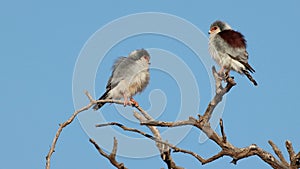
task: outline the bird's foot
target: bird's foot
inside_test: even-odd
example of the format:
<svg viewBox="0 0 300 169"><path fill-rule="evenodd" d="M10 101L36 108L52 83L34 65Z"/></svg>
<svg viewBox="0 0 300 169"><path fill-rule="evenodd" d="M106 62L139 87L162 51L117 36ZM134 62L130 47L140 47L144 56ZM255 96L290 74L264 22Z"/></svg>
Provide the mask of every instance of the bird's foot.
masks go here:
<svg viewBox="0 0 300 169"><path fill-rule="evenodd" d="M218 72L217 75L218 73L218 77L222 82L224 79L224 82L226 78L226 74L223 72Z"/></svg>
<svg viewBox="0 0 300 169"><path fill-rule="evenodd" d="M224 72L225 69L223 68L218 72L219 78L219 79L226 82L231 81L235 81L233 79L235 78L232 76L230 76L230 71L228 70Z"/></svg>
<svg viewBox="0 0 300 169"><path fill-rule="evenodd" d="M226 73L224 72L225 68L223 67L221 67L221 68L217 73L220 80L225 80L226 78Z"/></svg>
<svg viewBox="0 0 300 169"><path fill-rule="evenodd" d="M130 98L131 105L135 107L139 107L139 105L137 101L136 101L132 98Z"/></svg>
<svg viewBox="0 0 300 169"><path fill-rule="evenodd" d="M126 101L125 99L123 104L125 108L127 105L131 105L131 102L126 99Z"/></svg>
<svg viewBox="0 0 300 169"><path fill-rule="evenodd" d="M125 95L124 96L124 103L123 104L125 108L127 105L131 105L131 103Z"/></svg>

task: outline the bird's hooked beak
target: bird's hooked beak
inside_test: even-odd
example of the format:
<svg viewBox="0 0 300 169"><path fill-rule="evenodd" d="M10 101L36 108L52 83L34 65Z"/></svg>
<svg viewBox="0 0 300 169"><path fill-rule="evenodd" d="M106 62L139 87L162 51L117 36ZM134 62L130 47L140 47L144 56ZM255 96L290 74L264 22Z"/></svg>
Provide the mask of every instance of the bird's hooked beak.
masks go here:
<svg viewBox="0 0 300 169"><path fill-rule="evenodd" d="M210 31L209 29L208 34L211 34L211 30Z"/></svg>

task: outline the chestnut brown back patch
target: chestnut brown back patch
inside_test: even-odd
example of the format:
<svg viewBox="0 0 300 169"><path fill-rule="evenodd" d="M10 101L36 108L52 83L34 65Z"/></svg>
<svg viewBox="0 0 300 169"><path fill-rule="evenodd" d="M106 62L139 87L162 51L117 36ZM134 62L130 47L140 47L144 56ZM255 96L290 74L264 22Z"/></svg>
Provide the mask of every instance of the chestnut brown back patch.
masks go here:
<svg viewBox="0 0 300 169"><path fill-rule="evenodd" d="M236 31L232 30L225 30L218 33L230 46L231 46L235 48L246 48L246 40L245 40L243 35L240 33Z"/></svg>

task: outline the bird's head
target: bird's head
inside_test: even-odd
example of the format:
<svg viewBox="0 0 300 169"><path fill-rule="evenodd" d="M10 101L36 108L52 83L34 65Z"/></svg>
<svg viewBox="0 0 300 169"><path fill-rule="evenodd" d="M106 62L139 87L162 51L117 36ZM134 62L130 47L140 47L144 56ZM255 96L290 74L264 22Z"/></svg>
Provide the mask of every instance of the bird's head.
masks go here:
<svg viewBox="0 0 300 169"><path fill-rule="evenodd" d="M128 58L130 58L134 60L138 60L142 58L146 59L149 63L150 61L150 56L148 52L144 49L138 49L133 51L129 54Z"/></svg>
<svg viewBox="0 0 300 169"><path fill-rule="evenodd" d="M225 22L220 21L218 20L211 24L209 32L209 34L216 34L222 31L227 30L231 30L232 28Z"/></svg>

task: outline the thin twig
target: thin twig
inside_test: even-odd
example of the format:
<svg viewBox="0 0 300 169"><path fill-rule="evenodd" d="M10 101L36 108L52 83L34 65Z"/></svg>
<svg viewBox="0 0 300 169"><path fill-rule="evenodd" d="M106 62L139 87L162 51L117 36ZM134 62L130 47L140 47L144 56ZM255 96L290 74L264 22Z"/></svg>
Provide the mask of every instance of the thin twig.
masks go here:
<svg viewBox="0 0 300 169"><path fill-rule="evenodd" d="M295 157L295 164L297 168L300 168L300 151Z"/></svg>
<svg viewBox="0 0 300 169"><path fill-rule="evenodd" d="M292 143L290 141L286 141L286 147L289 154L290 160L291 161L292 161L294 156L295 156L295 153L293 149Z"/></svg>
<svg viewBox="0 0 300 169"><path fill-rule="evenodd" d="M156 141L158 140L154 137L144 132L134 128L131 128L127 127L120 123L114 122L109 122L111 123L97 124L96 127L101 127L110 126L112 125L117 126L125 131L129 131L141 134L142 135L155 141Z"/></svg>
<svg viewBox="0 0 300 169"><path fill-rule="evenodd" d="M150 139L161 144L163 144L173 149L175 153L176 152L181 152L189 154L193 156L199 160L201 162L205 161L204 160L201 156L191 151L186 150L176 147L176 146L169 143L153 136L135 128L131 128L127 127L122 124L115 122L111 122L109 123L101 124L97 124L96 127L102 127L109 126L113 125L118 127L124 130L124 131L128 131L140 134L141 135L145 136L145 137ZM179 169L182 167L177 167L177 169Z"/></svg>
<svg viewBox="0 0 300 169"><path fill-rule="evenodd" d="M282 153L279 149L275 144L273 141L269 140L268 142L271 146L273 150L280 160L285 166L289 166L288 162L286 161Z"/></svg>
<svg viewBox="0 0 300 169"><path fill-rule="evenodd" d="M53 153L54 151L55 153L55 149L57 141L63 129L64 128L70 124L75 118L78 114L84 111L89 109L91 107L96 103L92 98L90 94L86 91L85 92L86 95L90 101L91 102L87 105L78 110L76 110L68 120L61 124L59 124L59 127L52 142L50 149L46 157L46 169L50 169L51 157Z"/></svg>
<svg viewBox="0 0 300 169"><path fill-rule="evenodd" d="M120 104L124 104L124 101L118 100L110 100L112 99L106 100L93 100L92 96L90 95L88 91L85 91L85 94L88 98L90 102L85 106L77 110L70 116L68 120L61 124L59 124L59 127L53 139L52 143L50 147L50 149L46 157L46 165L45 167L46 169L50 169L51 159L52 155L55 151L56 144L60 135L63 130L63 128L67 127L70 123L72 123L75 118L76 118L78 114L89 109L95 104L99 102L111 103Z"/></svg>
<svg viewBox="0 0 300 169"><path fill-rule="evenodd" d="M300 168L300 151L297 155L295 152L293 148L292 144L288 139L286 142L286 147L289 154L290 162L290 164L289 169L296 169Z"/></svg>
<svg viewBox="0 0 300 169"><path fill-rule="evenodd" d="M220 119L220 122L219 122L222 136L224 144L225 143L227 142L227 138L225 133L224 130L223 121L224 120Z"/></svg>
<svg viewBox="0 0 300 169"><path fill-rule="evenodd" d="M94 140L90 138L89 141L93 144L100 154L109 160L112 165L119 169L127 169L124 165L123 163L120 163L116 161L117 146L118 144L117 140L114 136L114 142L112 151L110 155L109 155L102 150L99 146Z"/></svg>
<svg viewBox="0 0 300 169"><path fill-rule="evenodd" d="M184 169L181 167L176 165L175 161L172 158L168 144L161 143L162 139L159 130L154 126L147 126L151 131L158 141L156 141L156 145L159 150L161 155L161 159L167 164L168 168L169 169ZM153 120L153 118L145 111L140 107L138 107L138 109L141 113L144 116L141 116L138 112L134 111L134 117L138 119L141 122L147 120Z"/></svg>
<svg viewBox="0 0 300 169"><path fill-rule="evenodd" d="M143 107L137 106L133 106L148 120L154 120L146 111L141 108Z"/></svg>

